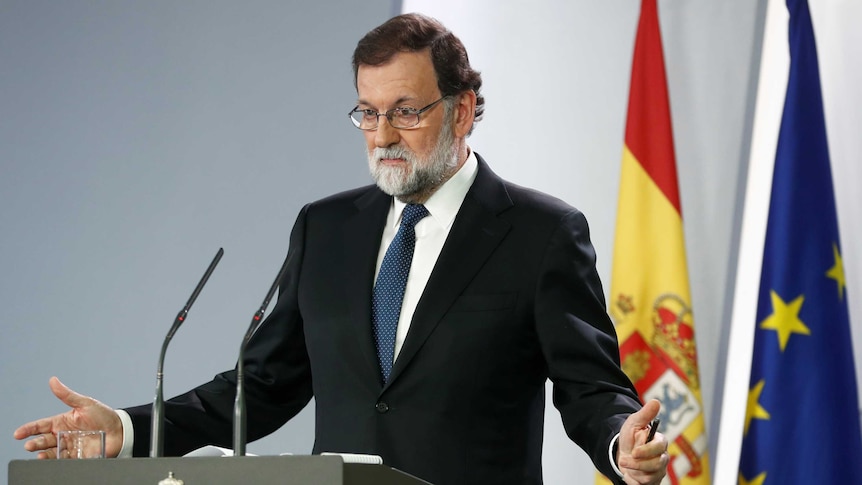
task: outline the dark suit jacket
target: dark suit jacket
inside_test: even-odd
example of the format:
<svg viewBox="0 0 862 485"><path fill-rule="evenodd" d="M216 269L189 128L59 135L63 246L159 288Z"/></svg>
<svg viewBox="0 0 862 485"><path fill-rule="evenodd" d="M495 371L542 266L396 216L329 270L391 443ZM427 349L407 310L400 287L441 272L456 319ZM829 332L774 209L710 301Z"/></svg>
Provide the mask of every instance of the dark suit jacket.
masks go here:
<svg viewBox="0 0 862 485"><path fill-rule="evenodd" d="M436 484L537 484L542 482L541 459L546 379L554 381L554 405L560 410L567 434L588 453L599 470L614 477L608 458L609 443L628 414L640 408L635 389L620 369L617 337L607 314L586 221L580 212L555 198L502 181L479 156L479 172L462 205L421 298L388 385L382 385L373 339L370 306L376 259L391 199L373 185L338 194L303 207L293 228L287 260L288 267L275 308L249 344L245 360L249 440L257 439L277 429L315 397L316 425L314 451L380 454L386 463ZM178 455L209 443L231 446L235 372L230 371L166 404L165 454ZM135 455L147 454L150 425L150 405L129 409L135 428Z"/></svg>

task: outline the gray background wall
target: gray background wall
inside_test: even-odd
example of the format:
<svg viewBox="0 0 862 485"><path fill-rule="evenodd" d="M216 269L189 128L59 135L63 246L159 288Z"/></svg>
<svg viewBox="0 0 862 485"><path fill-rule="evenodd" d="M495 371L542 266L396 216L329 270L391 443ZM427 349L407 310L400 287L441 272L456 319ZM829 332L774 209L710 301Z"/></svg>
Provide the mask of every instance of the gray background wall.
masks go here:
<svg viewBox="0 0 862 485"><path fill-rule="evenodd" d="M165 365L165 395L175 395L233 365L240 341L283 260L293 219L305 202L368 182L363 139L345 115L355 102L350 58L357 39L391 15L390 0L306 2L302 1L34 1L0 1L0 320L4 329L0 342L2 399L0 453L4 463L29 456L11 435L18 424L65 410L46 385L53 374L72 387L116 407L153 401L157 355L166 332L219 247L224 247L225 255L169 348ZM314 414L306 412L277 435L249 446L251 454L310 453Z"/></svg>
<svg viewBox="0 0 862 485"><path fill-rule="evenodd" d="M356 39L399 9L401 1L203 1L50 1L0 0L0 289L2 421L0 455L5 461L29 457L10 434L21 423L65 410L46 387L51 374L114 407L152 401L157 353L167 329L219 246L227 253L168 350L164 393L175 395L233 365L240 339L281 263L294 217L303 203L368 181L361 137L344 116L355 100L349 61ZM590 220L600 273L608 284L631 56L639 3L633 0L597 2L532 1L526 23L523 2L464 2L454 10L434 13L462 38L485 79L487 113L470 142L506 178L559 196L583 210ZM716 428L733 278L764 1L697 2L669 0L660 3L707 420ZM593 483L587 457L565 439L553 408L546 429L546 483ZM314 414L307 410L277 433L248 447L251 453L310 452Z"/></svg>

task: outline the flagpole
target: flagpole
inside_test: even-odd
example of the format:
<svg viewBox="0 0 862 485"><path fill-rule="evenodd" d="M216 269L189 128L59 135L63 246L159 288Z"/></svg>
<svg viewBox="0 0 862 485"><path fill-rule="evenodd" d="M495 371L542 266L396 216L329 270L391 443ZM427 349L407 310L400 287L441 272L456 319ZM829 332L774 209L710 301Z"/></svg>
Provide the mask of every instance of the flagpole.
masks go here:
<svg viewBox="0 0 862 485"><path fill-rule="evenodd" d="M758 293L775 156L789 70L789 56L787 48L788 24L789 16L782 0L768 0L764 29L752 136L738 259L724 378L714 480L714 485L736 485L738 481L739 463L751 368Z"/></svg>

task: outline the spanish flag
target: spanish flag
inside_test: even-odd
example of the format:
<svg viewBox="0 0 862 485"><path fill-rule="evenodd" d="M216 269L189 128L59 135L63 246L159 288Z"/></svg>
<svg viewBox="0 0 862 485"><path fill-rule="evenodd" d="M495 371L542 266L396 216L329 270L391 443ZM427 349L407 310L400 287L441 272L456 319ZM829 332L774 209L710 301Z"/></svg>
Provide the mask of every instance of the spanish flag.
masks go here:
<svg viewBox="0 0 862 485"><path fill-rule="evenodd" d="M660 431L668 437L670 460L667 484L709 484L710 474L689 287L680 199L675 160L668 94L656 0L643 0L635 44L622 166L610 292L610 312L616 323L623 369L635 384L642 400L659 399L662 404Z"/></svg>

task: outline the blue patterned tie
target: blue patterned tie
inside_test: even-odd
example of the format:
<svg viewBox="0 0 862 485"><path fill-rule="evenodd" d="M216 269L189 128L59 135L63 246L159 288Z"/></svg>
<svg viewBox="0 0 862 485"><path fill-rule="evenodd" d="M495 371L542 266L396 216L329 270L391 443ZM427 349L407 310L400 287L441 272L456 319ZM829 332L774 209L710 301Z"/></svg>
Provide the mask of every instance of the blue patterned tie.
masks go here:
<svg viewBox="0 0 862 485"><path fill-rule="evenodd" d="M372 319L379 362L384 383L388 380L393 365L396 329L400 315L406 283L412 261L415 244L415 223L430 214L423 205L408 204L404 209L400 226L384 257L373 292L372 303Z"/></svg>

